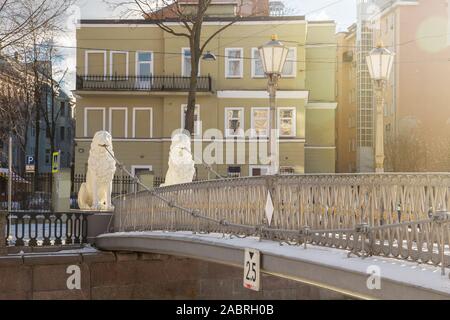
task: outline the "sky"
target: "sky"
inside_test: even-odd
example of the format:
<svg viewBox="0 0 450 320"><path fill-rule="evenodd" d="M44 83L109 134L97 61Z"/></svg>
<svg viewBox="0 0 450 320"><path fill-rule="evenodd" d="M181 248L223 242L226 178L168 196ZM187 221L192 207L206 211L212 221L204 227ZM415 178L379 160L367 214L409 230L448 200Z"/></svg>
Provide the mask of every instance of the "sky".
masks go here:
<svg viewBox="0 0 450 320"><path fill-rule="evenodd" d="M121 12L114 12L108 4L103 0L78 0L76 4L68 10L67 28L69 31L63 35L56 41L58 45L71 48L61 49L61 53L64 58L56 68L65 70L67 68L68 72L63 82L65 90L69 92L74 89L76 72L75 69L76 64L75 49L69 49L76 47L75 33L78 19L112 19L121 17ZM343 31L356 20L356 0L285 0L283 1L288 8L291 15L305 15L308 20L335 20L337 24L337 31ZM114 2L123 2L123 0L108 0L109 3Z"/></svg>

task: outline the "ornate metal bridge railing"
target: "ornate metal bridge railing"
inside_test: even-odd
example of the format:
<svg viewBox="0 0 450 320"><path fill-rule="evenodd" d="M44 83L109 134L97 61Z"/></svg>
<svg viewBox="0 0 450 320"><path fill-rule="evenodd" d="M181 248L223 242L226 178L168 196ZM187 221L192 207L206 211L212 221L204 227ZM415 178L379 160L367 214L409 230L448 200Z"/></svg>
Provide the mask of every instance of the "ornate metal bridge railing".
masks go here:
<svg viewBox="0 0 450 320"><path fill-rule="evenodd" d="M450 174L364 174L360 175L318 175L263 177L202 182L157 189L115 198L115 231L151 231L155 230L186 231L232 234L238 236L257 236L291 244L312 244L349 250L359 256L381 255L427 263L439 264L443 267L450 266L450 233L448 215L443 212L450 208ZM270 193L274 209L272 222L269 226L266 216L266 206Z"/></svg>

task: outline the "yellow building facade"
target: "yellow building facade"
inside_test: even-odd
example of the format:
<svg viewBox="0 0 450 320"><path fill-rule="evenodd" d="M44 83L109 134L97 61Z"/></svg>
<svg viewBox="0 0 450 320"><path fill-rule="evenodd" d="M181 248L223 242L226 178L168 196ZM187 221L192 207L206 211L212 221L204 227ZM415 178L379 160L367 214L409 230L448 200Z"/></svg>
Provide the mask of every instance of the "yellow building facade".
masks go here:
<svg viewBox="0 0 450 320"><path fill-rule="evenodd" d="M201 61L196 114L196 133L193 142L198 178L208 178L208 171L202 162L207 154L214 157L212 168L223 176L252 176L266 174L268 165L253 156L256 151L267 147L269 104L267 86L257 48L268 41L273 33L291 49L279 85L277 98L278 122L280 129L280 163L282 171L288 173L326 173L335 172L336 155L335 136L335 114L337 104L335 100L335 22L306 22L303 17L254 17L244 18L221 33L210 42L207 49L218 57L216 61ZM134 174L150 171L163 178L168 168L168 157L173 131L184 127L184 115L189 85L190 55L187 39L166 33L150 20L83 20L77 32L77 88L74 93L77 98L76 156L75 169L78 174L86 173L90 144L93 136L99 129L112 132L115 155ZM232 18L221 17L205 21L202 33L205 39ZM174 29L183 28L176 22L166 21ZM222 149L223 153L210 151L215 148Z"/></svg>
<svg viewBox="0 0 450 320"><path fill-rule="evenodd" d="M447 32L450 12L447 0L416 1L371 1L358 1L360 7L358 23L350 27L347 32L338 33L336 37L338 46L336 77L339 108L337 114L337 171L341 173L348 172L373 172L375 167L374 150L375 135L380 134L375 131L375 103L373 87L366 65L365 57L380 42L395 55L393 69L384 91L383 119L384 151L385 157L384 166L385 172L448 172L450 168L450 92L447 87L450 80L450 68L447 62L450 50ZM374 10L375 5L379 6L381 10Z"/></svg>
<svg viewBox="0 0 450 320"><path fill-rule="evenodd" d="M337 50L337 71L336 80L338 108L336 117L337 135L337 173L353 173L357 172L357 100L358 95L357 88L356 33L356 25L352 25L347 32L341 32L336 35L338 47Z"/></svg>

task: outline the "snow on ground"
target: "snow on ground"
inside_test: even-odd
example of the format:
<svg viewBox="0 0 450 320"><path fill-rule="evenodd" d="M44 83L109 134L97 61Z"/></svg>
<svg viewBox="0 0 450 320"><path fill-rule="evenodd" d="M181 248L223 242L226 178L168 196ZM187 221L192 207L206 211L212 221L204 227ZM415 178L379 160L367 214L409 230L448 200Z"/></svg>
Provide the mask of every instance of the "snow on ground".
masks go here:
<svg viewBox="0 0 450 320"><path fill-rule="evenodd" d="M97 253L100 251L95 248L90 246L85 246L85 247L78 249L65 250L52 252L41 252L25 253L11 254L5 257L23 256L25 255L28 256L62 256L66 255L83 254L90 254ZM1 256L0 259L2 258Z"/></svg>
<svg viewBox="0 0 450 320"><path fill-rule="evenodd" d="M278 242L264 240L260 242L258 238L239 238L227 236L225 237L221 234L194 234L190 232L170 232L141 232L119 233L104 235L101 237L148 237L170 239L182 241L189 241L206 244L244 249L249 248L255 249L267 254L324 265L369 275L368 269L374 266L378 266L381 271L381 278L387 279L402 283L406 283L425 288L443 292L450 294L450 280L448 276L448 268L446 277L441 275L441 268L431 265L396 259L383 257L371 257L364 259L357 257L347 257L348 251L339 249L309 245L304 249L305 247L282 245Z"/></svg>

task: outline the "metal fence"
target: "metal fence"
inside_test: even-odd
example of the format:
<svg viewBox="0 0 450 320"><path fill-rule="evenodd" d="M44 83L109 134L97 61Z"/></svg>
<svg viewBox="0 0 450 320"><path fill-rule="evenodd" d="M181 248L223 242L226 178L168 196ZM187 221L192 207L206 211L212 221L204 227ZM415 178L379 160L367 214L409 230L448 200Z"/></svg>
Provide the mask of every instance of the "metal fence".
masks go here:
<svg viewBox="0 0 450 320"><path fill-rule="evenodd" d="M83 212L57 213L51 213L33 212L12 212L7 215L6 230L6 246L27 247L54 246L79 245L87 243L88 217L91 213Z"/></svg>
<svg viewBox="0 0 450 320"><path fill-rule="evenodd" d="M260 177L201 182L151 190L132 195L123 195L115 199L115 230L119 232L165 230L232 234L239 236L256 236L295 245L313 244L344 249L361 256L381 255L426 263L440 264L445 267L450 265L450 243L449 214L442 213L450 208L450 174L362 174L358 175L319 175ZM273 219L269 225L266 215L266 204L273 204Z"/></svg>
<svg viewBox="0 0 450 320"><path fill-rule="evenodd" d="M112 185L112 197L116 197L120 195L128 194L133 193L140 190L136 181L134 177L118 175L114 177ZM86 182L86 174L75 174L72 182L71 203L71 209L79 209L78 204L78 192L82 184L82 183ZM148 187L158 187L163 184L165 179L158 177L154 177L154 185Z"/></svg>
<svg viewBox="0 0 450 320"><path fill-rule="evenodd" d="M37 175L33 173L27 173L19 176L17 173L13 173L12 178L12 209L17 211L20 210L32 210L47 211L51 210L52 190L52 173L41 173ZM0 173L0 210L8 210L8 185L9 175L6 173Z"/></svg>

